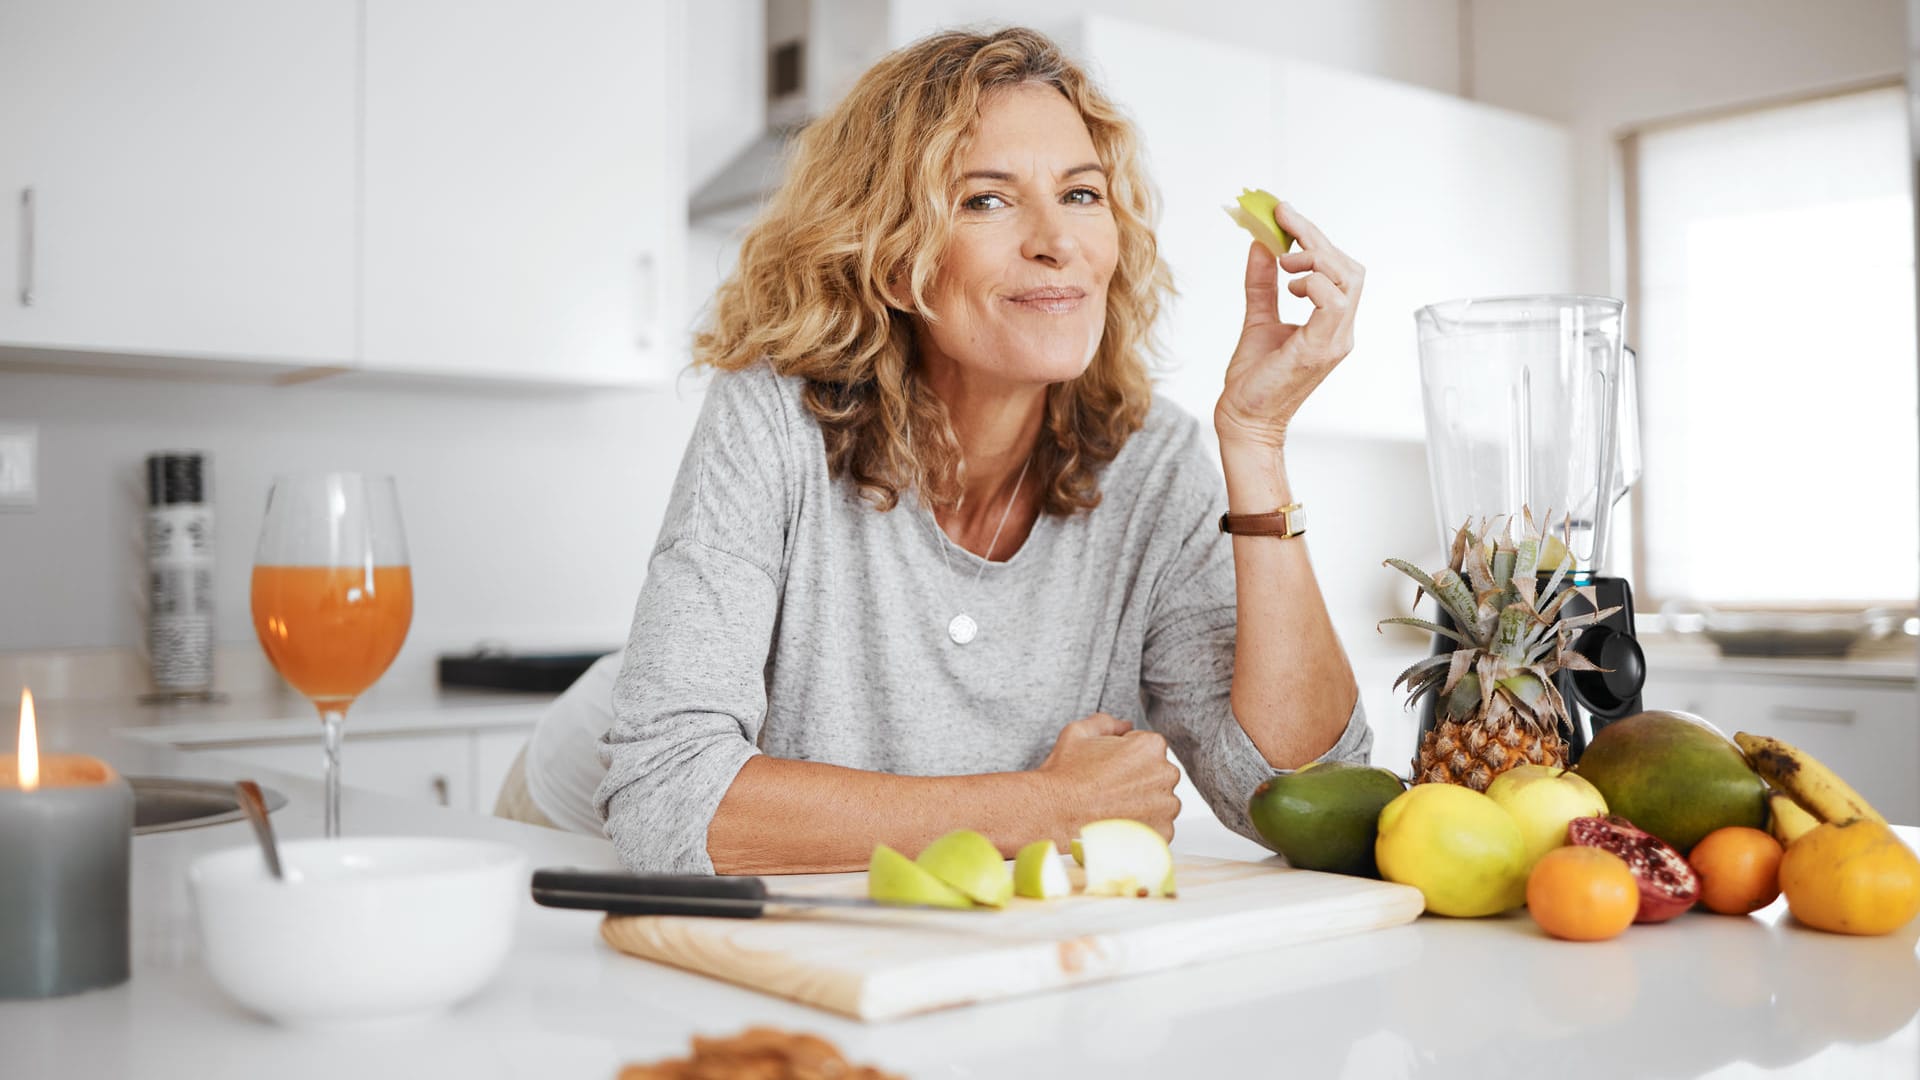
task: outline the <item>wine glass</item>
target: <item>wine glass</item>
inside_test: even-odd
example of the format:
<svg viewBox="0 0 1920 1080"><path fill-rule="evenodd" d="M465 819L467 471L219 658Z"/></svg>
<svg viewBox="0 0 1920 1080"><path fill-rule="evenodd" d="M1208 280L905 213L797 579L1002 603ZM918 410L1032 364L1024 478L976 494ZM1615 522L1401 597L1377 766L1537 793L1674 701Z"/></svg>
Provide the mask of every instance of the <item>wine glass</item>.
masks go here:
<svg viewBox="0 0 1920 1080"><path fill-rule="evenodd" d="M286 680L315 704L323 723L325 748L325 836L339 837L339 745L346 708L384 673L404 642L412 616L411 579L395 486L391 478L344 472L277 476L271 487L252 572L251 607L256 632L273 665Z"/></svg>

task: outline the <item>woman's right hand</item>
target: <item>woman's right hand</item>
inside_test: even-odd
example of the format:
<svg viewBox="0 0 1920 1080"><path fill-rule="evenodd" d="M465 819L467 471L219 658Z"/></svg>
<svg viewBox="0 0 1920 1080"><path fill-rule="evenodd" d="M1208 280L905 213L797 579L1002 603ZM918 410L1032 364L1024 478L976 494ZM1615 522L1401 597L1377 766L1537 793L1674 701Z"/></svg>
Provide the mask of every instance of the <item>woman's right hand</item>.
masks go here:
<svg viewBox="0 0 1920 1080"><path fill-rule="evenodd" d="M1142 822L1171 841L1174 820L1182 806L1174 791L1181 772L1167 757L1167 742L1155 732L1132 730L1131 723L1101 712L1065 725L1054 746L1037 771L1056 810L1055 829L1070 838L1087 822L1108 818L1128 818Z"/></svg>

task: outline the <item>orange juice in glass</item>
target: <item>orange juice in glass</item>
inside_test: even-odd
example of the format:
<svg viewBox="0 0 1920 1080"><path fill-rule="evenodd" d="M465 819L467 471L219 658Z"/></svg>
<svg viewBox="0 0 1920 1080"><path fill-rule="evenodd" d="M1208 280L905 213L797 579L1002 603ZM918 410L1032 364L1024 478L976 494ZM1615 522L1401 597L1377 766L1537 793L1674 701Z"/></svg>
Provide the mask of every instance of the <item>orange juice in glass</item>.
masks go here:
<svg viewBox="0 0 1920 1080"><path fill-rule="evenodd" d="M339 836L339 742L346 709L386 671L404 642L412 616L411 576L393 480L347 472L277 477L271 489L252 576L251 609L257 635L274 666L289 683L315 703L323 723L326 758L325 835Z"/></svg>

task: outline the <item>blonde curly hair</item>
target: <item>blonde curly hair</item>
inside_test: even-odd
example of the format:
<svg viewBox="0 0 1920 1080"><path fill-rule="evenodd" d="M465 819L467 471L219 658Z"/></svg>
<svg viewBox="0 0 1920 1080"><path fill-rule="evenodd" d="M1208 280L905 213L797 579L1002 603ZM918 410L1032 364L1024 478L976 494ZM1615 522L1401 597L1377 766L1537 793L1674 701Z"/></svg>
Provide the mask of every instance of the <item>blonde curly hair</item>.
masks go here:
<svg viewBox="0 0 1920 1080"><path fill-rule="evenodd" d="M1052 86L1078 108L1109 180L1108 203L1118 228L1118 262L1109 284L1102 340L1087 370L1075 379L1048 387L1044 427L1030 467L1041 483L1043 512L1063 516L1099 505L1098 471L1143 424L1152 397L1146 356L1157 351L1151 334L1161 305L1173 289L1152 230L1158 199L1143 173L1133 126L1047 36L1025 28L992 33L943 32L896 50L865 72L838 106L797 134L786 180L742 240L737 269L718 289L710 321L694 337L694 364L734 371L768 359L777 372L805 379L804 402L824 433L830 469L853 480L881 511L895 508L902 490L917 489L931 506L953 506L963 490L961 451L941 399L922 381L915 358L913 315L933 321L927 299L952 233L961 167L984 97L1030 81ZM905 303L898 302L889 283L905 284Z"/></svg>

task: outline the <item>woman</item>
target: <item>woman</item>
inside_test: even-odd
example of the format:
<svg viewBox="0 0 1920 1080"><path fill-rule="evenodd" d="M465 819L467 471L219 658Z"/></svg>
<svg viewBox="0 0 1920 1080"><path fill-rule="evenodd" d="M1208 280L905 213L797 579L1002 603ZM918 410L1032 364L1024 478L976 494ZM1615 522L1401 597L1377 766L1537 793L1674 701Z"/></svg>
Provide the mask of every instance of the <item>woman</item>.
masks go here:
<svg viewBox="0 0 1920 1080"><path fill-rule="evenodd" d="M1089 819L1135 817L1169 836L1179 807L1169 746L1224 823L1251 837L1245 803L1261 779L1317 759L1365 760L1372 739L1300 538L1221 534L1220 513L1269 515L1293 502L1283 461L1293 411L1348 350L1363 270L1289 207L1279 220L1302 244L1277 263L1316 308L1304 326L1279 322L1277 264L1258 244L1248 249L1246 321L1214 415L1226 496L1194 420L1151 394L1143 353L1168 280L1149 227L1152 204L1129 125L1043 35L1018 30L936 35L881 59L836 109L801 133L787 182L750 232L695 349L697 362L718 370L678 475L613 691L595 807L623 858L635 870L758 874L859 870L879 841L910 852L955 826L980 829L1007 855L1036 837L1065 842Z"/></svg>

